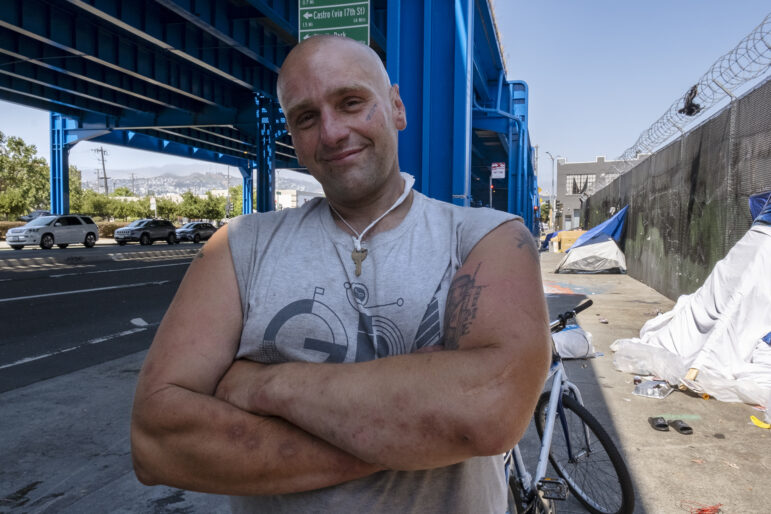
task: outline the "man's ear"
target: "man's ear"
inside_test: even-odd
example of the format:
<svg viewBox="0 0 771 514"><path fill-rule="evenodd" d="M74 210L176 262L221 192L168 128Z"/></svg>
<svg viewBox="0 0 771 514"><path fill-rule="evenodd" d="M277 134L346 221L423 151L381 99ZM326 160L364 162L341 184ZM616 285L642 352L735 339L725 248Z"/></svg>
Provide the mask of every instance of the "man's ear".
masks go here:
<svg viewBox="0 0 771 514"><path fill-rule="evenodd" d="M394 123L398 130L403 130L407 127L406 108L399 94L399 86L395 83L391 88L391 99Z"/></svg>

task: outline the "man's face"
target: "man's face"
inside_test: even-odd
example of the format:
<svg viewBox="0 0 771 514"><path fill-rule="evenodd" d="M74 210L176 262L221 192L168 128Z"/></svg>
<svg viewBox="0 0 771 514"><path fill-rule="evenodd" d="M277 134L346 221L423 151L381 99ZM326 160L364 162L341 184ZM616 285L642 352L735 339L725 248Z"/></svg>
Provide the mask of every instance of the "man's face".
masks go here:
<svg viewBox="0 0 771 514"><path fill-rule="evenodd" d="M344 40L329 40L316 44L306 45L295 55L290 56L282 69L280 86L282 102L298 159L322 185L327 196L341 203L356 204L377 192L388 179L398 174L397 142L398 132L406 126L404 108L396 86L389 86L376 57L365 48Z"/></svg>

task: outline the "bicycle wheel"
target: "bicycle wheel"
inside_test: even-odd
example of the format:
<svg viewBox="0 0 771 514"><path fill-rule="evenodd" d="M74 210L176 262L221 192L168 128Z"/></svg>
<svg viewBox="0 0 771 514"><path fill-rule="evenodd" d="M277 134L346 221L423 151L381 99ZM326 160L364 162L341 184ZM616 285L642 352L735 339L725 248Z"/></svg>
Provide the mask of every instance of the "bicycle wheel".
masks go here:
<svg viewBox="0 0 771 514"><path fill-rule="evenodd" d="M559 475L566 481L570 490L589 511L598 514L633 513L634 497L632 481L623 459L610 437L598 421L575 399L567 395L562 395L562 402L567 429L565 430L559 416L556 417L549 457L550 462ZM535 420L538 434L542 439L550 393L544 393L539 400L535 413ZM568 437L572 458L568 453Z"/></svg>

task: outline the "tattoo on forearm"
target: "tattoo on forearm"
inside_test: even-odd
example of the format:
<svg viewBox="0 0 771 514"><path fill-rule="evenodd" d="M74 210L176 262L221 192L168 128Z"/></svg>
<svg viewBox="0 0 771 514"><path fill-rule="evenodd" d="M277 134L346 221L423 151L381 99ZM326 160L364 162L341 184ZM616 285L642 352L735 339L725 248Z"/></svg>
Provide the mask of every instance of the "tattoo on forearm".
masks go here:
<svg viewBox="0 0 771 514"><path fill-rule="evenodd" d="M516 236L517 238L517 248L524 248L530 256L534 259L536 263L539 263L539 259L538 252L536 248L535 243L532 237L527 233L520 233Z"/></svg>
<svg viewBox="0 0 771 514"><path fill-rule="evenodd" d="M458 348L460 338L469 332L473 321L476 317L479 297L484 286L476 286L476 275L482 263L480 263L472 275L465 274L455 277L449 290L444 319L443 343L446 350L454 350Z"/></svg>

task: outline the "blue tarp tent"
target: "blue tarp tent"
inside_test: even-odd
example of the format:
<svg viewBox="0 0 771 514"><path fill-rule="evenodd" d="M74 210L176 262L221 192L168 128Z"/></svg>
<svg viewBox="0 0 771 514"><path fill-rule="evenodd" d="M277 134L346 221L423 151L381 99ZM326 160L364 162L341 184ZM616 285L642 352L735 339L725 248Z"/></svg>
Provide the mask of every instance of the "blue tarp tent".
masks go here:
<svg viewBox="0 0 771 514"><path fill-rule="evenodd" d="M749 197L749 204L751 215L753 222L758 217L771 196L771 191L768 192L760 193ZM768 222L771 222L771 211L767 208L764 214L764 218L769 216Z"/></svg>
<svg viewBox="0 0 771 514"><path fill-rule="evenodd" d="M549 247L549 243L551 239L557 235L559 231L555 231L546 235L544 241L542 242L541 249L543 251L548 251Z"/></svg>
<svg viewBox="0 0 771 514"><path fill-rule="evenodd" d="M598 241L606 240L608 236L614 240L619 245L622 236L626 214L628 209L628 204L608 220L589 230L580 236L571 247L566 251L568 252L573 249L581 246L591 244Z"/></svg>

